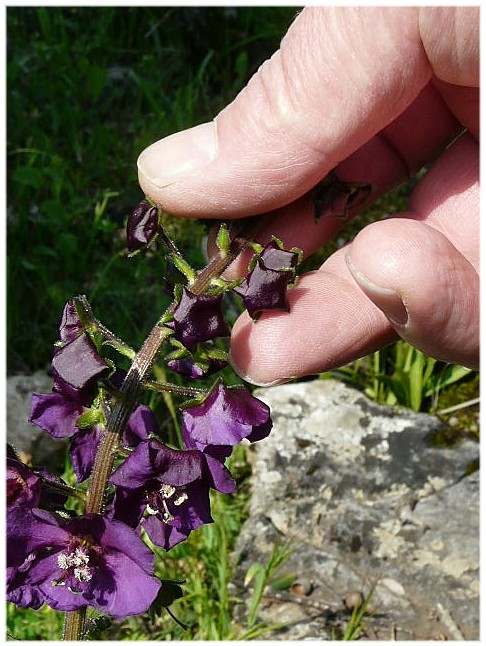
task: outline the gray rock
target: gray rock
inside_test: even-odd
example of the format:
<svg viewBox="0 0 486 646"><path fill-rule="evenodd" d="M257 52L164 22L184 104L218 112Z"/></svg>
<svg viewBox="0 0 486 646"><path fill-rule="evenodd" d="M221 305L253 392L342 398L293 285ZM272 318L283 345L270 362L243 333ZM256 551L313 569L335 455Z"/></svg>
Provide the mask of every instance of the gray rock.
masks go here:
<svg viewBox="0 0 486 646"><path fill-rule="evenodd" d="M43 371L39 371L29 375L19 375L7 377L7 441L12 444L24 462L45 466L55 465L65 450L65 443L54 440L38 428L28 422L32 392L47 393L52 391L52 378Z"/></svg>
<svg viewBox="0 0 486 646"><path fill-rule="evenodd" d="M266 563L276 541L290 544L293 552L281 572L296 575L296 583L289 591L277 592L267 587L258 619L267 623L291 622L268 637L274 639L331 639L344 631L356 600L371 594L365 624L365 636L372 639L420 640L437 638L478 640L479 636L479 474L467 475L479 455L478 444L466 439L452 448L436 448L431 440L441 428L441 422L432 416L375 405L359 392L333 380L317 380L260 390L255 393L272 407L274 426L270 437L252 446L253 478L249 517L238 540L236 551L237 565L232 591L243 601L237 608L237 617L244 620L252 590L243 584L247 570L254 562Z"/></svg>

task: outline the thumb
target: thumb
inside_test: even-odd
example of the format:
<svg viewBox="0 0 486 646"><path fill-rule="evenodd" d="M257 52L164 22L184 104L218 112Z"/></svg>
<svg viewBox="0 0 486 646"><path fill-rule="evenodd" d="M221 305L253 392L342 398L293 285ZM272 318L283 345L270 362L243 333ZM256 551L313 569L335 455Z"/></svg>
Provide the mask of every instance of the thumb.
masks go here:
<svg viewBox="0 0 486 646"><path fill-rule="evenodd" d="M431 77L431 69L421 43L416 8L318 7L304 9L295 20L274 56L262 66L235 100L212 121L172 135L155 143L141 153L138 162L140 184L146 194L170 213L195 217L238 217L263 213L293 201L311 189L331 170L403 112L413 101Z"/></svg>

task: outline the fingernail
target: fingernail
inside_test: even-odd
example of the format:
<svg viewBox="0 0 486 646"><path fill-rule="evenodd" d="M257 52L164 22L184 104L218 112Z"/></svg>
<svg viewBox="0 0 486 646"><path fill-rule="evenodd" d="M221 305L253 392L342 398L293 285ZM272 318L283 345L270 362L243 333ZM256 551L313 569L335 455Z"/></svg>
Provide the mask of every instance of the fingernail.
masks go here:
<svg viewBox="0 0 486 646"><path fill-rule="evenodd" d="M217 144L216 127L214 122L208 122L181 132L176 133L154 143L144 150L140 155L137 162L139 174L155 187L162 188L178 181L204 168L215 158L217 150Z"/></svg>
<svg viewBox="0 0 486 646"><path fill-rule="evenodd" d="M234 362L230 350L229 357L229 362L231 366L237 375L242 379L248 383L255 386L262 387L268 387L280 385L287 383L298 377L294 377L280 378L270 381L259 381L255 379L251 376L240 370Z"/></svg>
<svg viewBox="0 0 486 646"><path fill-rule="evenodd" d="M345 254L345 260L348 268L353 277L362 290L385 315L390 321L393 326L404 327L408 323L409 315L407 310L399 293L395 290L377 285L362 274L353 264L348 254Z"/></svg>

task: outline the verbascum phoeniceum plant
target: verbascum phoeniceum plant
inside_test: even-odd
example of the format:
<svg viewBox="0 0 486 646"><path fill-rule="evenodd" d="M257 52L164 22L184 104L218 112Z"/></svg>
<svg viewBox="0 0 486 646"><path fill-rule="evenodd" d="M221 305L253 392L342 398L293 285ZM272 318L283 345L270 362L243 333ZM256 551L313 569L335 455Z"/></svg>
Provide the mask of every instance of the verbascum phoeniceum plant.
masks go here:
<svg viewBox="0 0 486 646"><path fill-rule="evenodd" d="M80 640L89 638L85 611L90 608L117 621L149 611L160 612L182 594L178 582L161 580L154 574L155 558L151 545L170 550L203 524L211 523L210 489L230 495L237 487L225 463L235 446L243 440L254 442L265 438L273 428L269 408L243 385L227 386L219 373L227 365L228 355L217 340L230 334L224 302L228 292L237 292L253 320L266 310L288 310L286 290L297 282L296 269L301 256L297 249L285 250L275 237L265 247L252 241L255 225L241 224L236 228L221 222L216 237L217 253L204 269L196 271L187 263L161 227L161 208L144 199L127 220L127 243L129 254L137 253L159 236L169 262L180 276L170 307L162 314L137 353L97 320L85 296L77 296L64 305L51 365L53 392L32 394L29 421L55 439L69 441L69 454L77 482L74 488L42 467L26 467L10 445L7 451L7 599L20 607L38 609L44 604L65 614L63 640ZM146 391L180 395L181 445L168 446L152 409L142 403ZM230 283L221 275L246 246L254 250L247 277ZM168 372L179 377L165 384L151 377L155 359L164 359ZM113 348L131 361L127 371L122 370L113 359ZM74 496L78 505L67 504Z"/></svg>

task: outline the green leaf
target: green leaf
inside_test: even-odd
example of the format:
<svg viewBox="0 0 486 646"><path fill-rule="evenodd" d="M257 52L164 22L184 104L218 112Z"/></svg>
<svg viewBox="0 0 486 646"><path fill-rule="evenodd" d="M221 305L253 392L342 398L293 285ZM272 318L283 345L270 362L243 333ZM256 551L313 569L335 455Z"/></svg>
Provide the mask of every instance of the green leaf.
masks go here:
<svg viewBox="0 0 486 646"><path fill-rule="evenodd" d="M16 182L25 186L30 186L36 189L41 188L44 180L44 176L41 170L38 169L31 166L20 166L13 171L12 179Z"/></svg>
<svg viewBox="0 0 486 646"><path fill-rule="evenodd" d="M276 590L281 591L289 589L296 580L297 576L293 574L284 574L274 578L270 582L271 587Z"/></svg>
<svg viewBox="0 0 486 646"><path fill-rule="evenodd" d="M265 571L263 566L259 563L254 563L248 570L245 576L244 583L245 586L247 586L257 574L263 571L264 572Z"/></svg>
<svg viewBox="0 0 486 646"><path fill-rule="evenodd" d="M248 626L252 626L256 620L258 609L266 582L266 572L262 567L259 571L255 571L253 578L254 582L254 587L252 597L250 603L248 619Z"/></svg>

